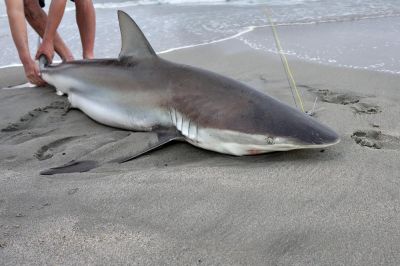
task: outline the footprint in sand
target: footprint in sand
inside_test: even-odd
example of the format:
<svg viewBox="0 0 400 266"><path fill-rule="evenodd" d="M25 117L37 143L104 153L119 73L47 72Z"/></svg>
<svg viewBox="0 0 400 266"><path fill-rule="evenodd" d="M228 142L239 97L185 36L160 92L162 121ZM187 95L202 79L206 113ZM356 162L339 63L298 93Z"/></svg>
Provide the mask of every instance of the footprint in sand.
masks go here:
<svg viewBox="0 0 400 266"><path fill-rule="evenodd" d="M381 108L378 105L362 102L361 101L362 98L367 98L364 96L359 96L350 92L351 93L339 93L333 92L327 89L319 89L315 88L305 85L299 85L299 87L305 88L309 91L317 95L317 96L321 101L330 103L346 105L351 105L352 110L356 114L376 114L381 112Z"/></svg>
<svg viewBox="0 0 400 266"><path fill-rule="evenodd" d="M29 112L21 117L18 122L13 123L9 124L6 128L1 129L1 132L12 132L27 129L31 123L39 119L44 115L48 113L52 110L58 111L55 118L53 113L51 116L47 116L45 119L53 121L59 121L59 117L65 115L69 111L68 106L68 101L66 100L64 101L56 101L45 107L41 108L37 108Z"/></svg>
<svg viewBox="0 0 400 266"><path fill-rule="evenodd" d="M9 124L7 127L2 129L1 131L4 132L11 132L20 130L26 128L30 121L34 120L35 118L39 116L42 111L41 112L41 108L37 108L22 116L18 122Z"/></svg>
<svg viewBox="0 0 400 266"><path fill-rule="evenodd" d="M364 146L372 148L379 149L383 148L383 144L379 141L382 134L381 131L373 130L357 130L352 134L351 138L358 144L362 146Z"/></svg>
<svg viewBox="0 0 400 266"><path fill-rule="evenodd" d="M259 79L264 83L276 83L282 81L278 79L267 78L267 77L263 75L259 75Z"/></svg>
<svg viewBox="0 0 400 266"><path fill-rule="evenodd" d="M346 105L358 103L362 97L351 93L339 93L333 92L327 89L319 89L315 88L305 85L299 85L299 87L301 87L305 88L309 91L317 95L319 99L320 100L324 102L339 104Z"/></svg>
<svg viewBox="0 0 400 266"><path fill-rule="evenodd" d="M356 143L362 146L364 146L376 149L383 149L381 148L390 149L400 149L400 138L398 137L393 136L385 134L384 134L380 131L372 129L367 129L369 130L358 130L353 133L351 137Z"/></svg>
<svg viewBox="0 0 400 266"><path fill-rule="evenodd" d="M77 136L71 136L69 137L61 138L41 147L34 155L37 159L41 161L46 160L52 157L53 157L53 149L55 149L75 139L80 138Z"/></svg>
<svg viewBox="0 0 400 266"><path fill-rule="evenodd" d="M381 110L379 106L371 104L359 102L359 103L354 104L351 108L353 109L354 113L359 114L376 114L381 112Z"/></svg>

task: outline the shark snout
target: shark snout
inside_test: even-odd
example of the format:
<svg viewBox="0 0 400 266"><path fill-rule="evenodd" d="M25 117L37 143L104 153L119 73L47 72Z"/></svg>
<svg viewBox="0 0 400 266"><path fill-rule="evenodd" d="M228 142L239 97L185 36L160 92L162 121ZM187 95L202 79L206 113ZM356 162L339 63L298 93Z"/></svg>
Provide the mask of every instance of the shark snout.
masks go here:
<svg viewBox="0 0 400 266"><path fill-rule="evenodd" d="M266 130L263 141L265 145L272 145L278 150L287 150L309 148L317 148L331 146L340 142L340 136L335 131L312 118L304 116L302 120L296 120L291 123L283 122L279 123L280 126L273 128L279 130Z"/></svg>
<svg viewBox="0 0 400 266"><path fill-rule="evenodd" d="M336 132L325 126L321 125L317 128L309 128L305 130L301 130L297 131L297 134L286 139L286 143L296 146L306 148L321 147L325 147L330 146L336 144L340 141L340 136ZM284 139L286 138L281 138Z"/></svg>

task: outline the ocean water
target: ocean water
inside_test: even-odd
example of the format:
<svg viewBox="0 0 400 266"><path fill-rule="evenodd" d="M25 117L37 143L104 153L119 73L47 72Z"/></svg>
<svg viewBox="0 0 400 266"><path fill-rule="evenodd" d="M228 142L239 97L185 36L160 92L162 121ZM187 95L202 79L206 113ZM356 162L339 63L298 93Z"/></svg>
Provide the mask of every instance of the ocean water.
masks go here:
<svg viewBox="0 0 400 266"><path fill-rule="evenodd" d="M241 40L251 48L270 53L277 53L265 11L268 9L274 22L278 25L278 31L283 48L290 57L324 64L372 70L400 74L400 0L281 0L259 1L234 0L226 1L205 0L201 1L187 0L146 0L130 1L94 0L97 16L96 57L117 57L120 47L120 38L116 10L121 9L130 14L140 26L157 52L164 52L234 38ZM18 56L10 34L4 1L0 1L0 67L19 63ZM74 5L69 2L59 31L77 59L82 54L79 35L75 21ZM36 53L37 35L30 29L29 34L31 54Z"/></svg>

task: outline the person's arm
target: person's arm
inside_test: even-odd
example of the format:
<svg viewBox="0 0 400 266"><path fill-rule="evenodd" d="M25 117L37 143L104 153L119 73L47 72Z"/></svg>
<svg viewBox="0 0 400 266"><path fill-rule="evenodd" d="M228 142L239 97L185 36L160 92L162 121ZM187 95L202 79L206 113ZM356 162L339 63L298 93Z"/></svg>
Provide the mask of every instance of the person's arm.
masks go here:
<svg viewBox="0 0 400 266"><path fill-rule="evenodd" d="M57 31L57 29L62 19L66 5L66 0L52 0L49 11L46 28L43 38L43 41L38 50L36 54L37 60L41 54L45 55L50 62L52 61L54 54L54 41Z"/></svg>
<svg viewBox="0 0 400 266"><path fill-rule="evenodd" d="M24 0L24 5L25 17L28 22L31 26L39 35L39 36L43 38L45 31L47 23L47 16L39 4L39 2L35 0L36 1L28 0ZM69 61L73 60L73 56L71 52L66 45L60 36L56 33L54 40L54 48L57 53L63 61Z"/></svg>
<svg viewBox="0 0 400 266"><path fill-rule="evenodd" d="M30 54L28 42L27 30L24 11L24 7L23 0L5 0L11 33L21 61L24 67L25 73L29 81L34 84L41 86L46 83L41 79L39 69L37 65L31 57Z"/></svg>

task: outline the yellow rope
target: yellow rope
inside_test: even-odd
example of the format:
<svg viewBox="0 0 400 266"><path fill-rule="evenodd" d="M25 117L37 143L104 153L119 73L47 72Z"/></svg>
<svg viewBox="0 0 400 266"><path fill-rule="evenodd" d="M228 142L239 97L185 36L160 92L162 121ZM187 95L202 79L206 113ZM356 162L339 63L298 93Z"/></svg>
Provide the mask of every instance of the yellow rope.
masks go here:
<svg viewBox="0 0 400 266"><path fill-rule="evenodd" d="M298 89L292 73L287 59L283 52L283 51L277 32L275 25L272 20L268 9L266 9L265 12L272 29L273 34L278 51L283 63L289 82L289 86L295 90L296 94L297 97L302 111L305 112L303 102L302 100ZM295 103L296 105L296 100Z"/></svg>

